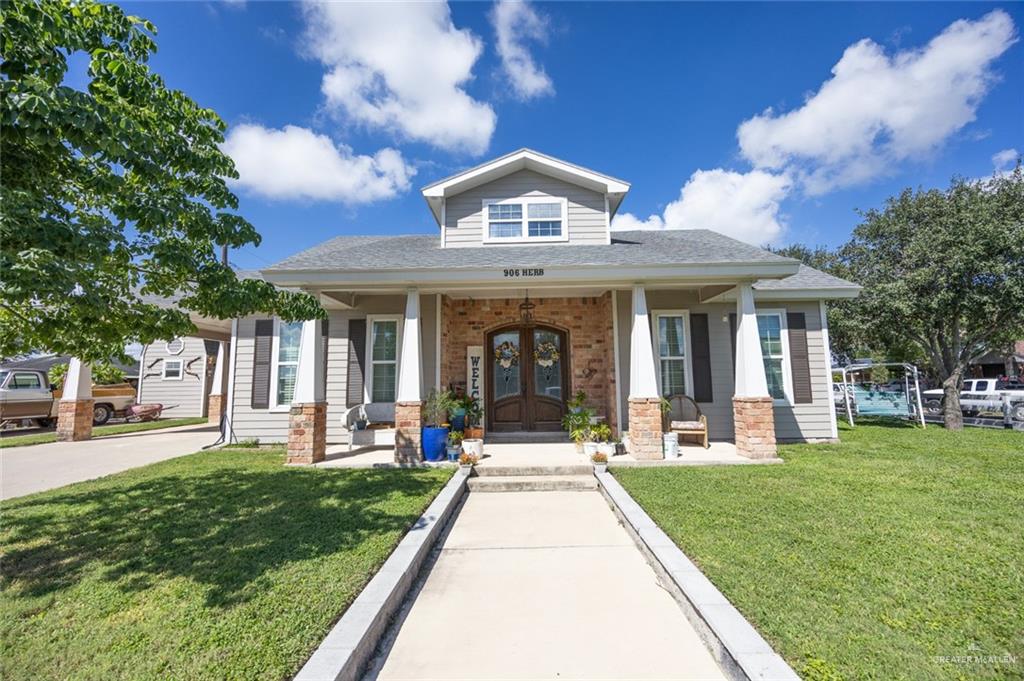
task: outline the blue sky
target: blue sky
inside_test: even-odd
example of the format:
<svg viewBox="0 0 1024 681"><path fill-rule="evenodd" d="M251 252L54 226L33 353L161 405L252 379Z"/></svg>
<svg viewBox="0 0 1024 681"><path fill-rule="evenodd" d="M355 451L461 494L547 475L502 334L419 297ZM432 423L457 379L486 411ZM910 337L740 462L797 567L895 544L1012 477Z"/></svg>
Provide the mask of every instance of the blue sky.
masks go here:
<svg viewBox="0 0 1024 681"><path fill-rule="evenodd" d="M159 50L151 64L169 83L220 114L230 126L227 148L239 165L241 212L263 234L263 246L233 252L232 261L243 268L259 268L336 235L433 233L437 231L418 189L440 177L525 145L632 182L618 226L717 228L756 243L841 244L859 220L854 209L874 207L905 186L945 186L953 174L980 178L992 174L995 154L1024 149L1024 48L1018 40L1024 13L1018 4L956 3L718 3L571 3L498 6L481 2L432 7L390 5L368 12L355 5L301 6L280 2L155 2L122 5L157 24Z"/></svg>

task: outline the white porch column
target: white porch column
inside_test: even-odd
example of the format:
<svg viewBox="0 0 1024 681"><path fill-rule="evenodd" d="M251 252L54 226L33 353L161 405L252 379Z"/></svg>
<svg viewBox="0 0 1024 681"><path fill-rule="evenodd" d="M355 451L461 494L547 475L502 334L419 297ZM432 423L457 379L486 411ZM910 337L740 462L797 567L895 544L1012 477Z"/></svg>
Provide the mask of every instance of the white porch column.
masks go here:
<svg viewBox="0 0 1024 681"><path fill-rule="evenodd" d="M420 460L421 429L422 423L421 408L422 358L420 303L418 289L410 288L407 293L407 297L399 360L395 410L395 461L399 463L412 463Z"/></svg>
<svg viewBox="0 0 1024 681"><path fill-rule="evenodd" d="M422 353L419 294L418 289L409 289L407 296L398 373L396 402L412 402L421 400L421 377Z"/></svg>
<svg viewBox="0 0 1024 681"><path fill-rule="evenodd" d="M324 401L324 378L325 374L322 324L321 320L308 320L303 322L300 343L295 386L292 402L292 406Z"/></svg>
<svg viewBox="0 0 1024 681"><path fill-rule="evenodd" d="M737 314L735 380L735 390L733 398L733 410L736 447L739 454L749 458L776 458L777 452L774 425L773 400L768 391L753 294L752 284L748 282L737 285Z"/></svg>
<svg viewBox="0 0 1024 681"><path fill-rule="evenodd" d="M750 283L738 285L737 313L736 365L735 370L735 397L769 397L762 354L752 287Z"/></svg>
<svg viewBox="0 0 1024 681"><path fill-rule="evenodd" d="M633 312L630 350L631 358L629 399L659 397L657 387L650 323L646 301L645 290L642 286L633 286L632 304Z"/></svg>
<svg viewBox="0 0 1024 681"><path fill-rule="evenodd" d="M324 350L322 330L322 322L318 320L308 320L303 322L301 333L295 385L289 416L288 463L311 464L324 460L326 445L326 419Z"/></svg>
<svg viewBox="0 0 1024 681"><path fill-rule="evenodd" d="M630 453L637 459L663 459L661 401L658 391L649 316L646 301L645 288L635 284L632 290L632 317L630 352L630 383L628 425Z"/></svg>
<svg viewBox="0 0 1024 681"><path fill-rule="evenodd" d="M228 353L227 349L228 345L226 341L219 341L214 372L207 401L208 422L219 424L223 415L226 403L228 370L227 369Z"/></svg>
<svg viewBox="0 0 1024 681"><path fill-rule="evenodd" d="M75 441L91 439L92 431L93 409L91 367L77 358L71 358L65 377L62 394L58 407L57 438L61 441Z"/></svg>

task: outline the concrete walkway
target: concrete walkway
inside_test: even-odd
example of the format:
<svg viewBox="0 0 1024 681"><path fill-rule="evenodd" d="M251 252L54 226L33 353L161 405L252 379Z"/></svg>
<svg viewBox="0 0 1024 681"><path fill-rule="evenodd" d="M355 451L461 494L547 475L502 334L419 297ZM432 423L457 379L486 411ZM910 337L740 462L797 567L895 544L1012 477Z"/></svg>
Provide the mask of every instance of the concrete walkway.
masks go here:
<svg viewBox="0 0 1024 681"><path fill-rule="evenodd" d="M57 442L0 449L0 499L9 499L107 475L151 463L195 452L217 440L219 433L216 425L199 424L144 432L110 436L79 442Z"/></svg>
<svg viewBox="0 0 1024 681"><path fill-rule="evenodd" d="M471 493L444 542L439 557L399 627L388 652L379 657L367 676L373 679L720 679L724 676L671 596L659 586L655 575L598 492L513 492L509 493Z"/></svg>

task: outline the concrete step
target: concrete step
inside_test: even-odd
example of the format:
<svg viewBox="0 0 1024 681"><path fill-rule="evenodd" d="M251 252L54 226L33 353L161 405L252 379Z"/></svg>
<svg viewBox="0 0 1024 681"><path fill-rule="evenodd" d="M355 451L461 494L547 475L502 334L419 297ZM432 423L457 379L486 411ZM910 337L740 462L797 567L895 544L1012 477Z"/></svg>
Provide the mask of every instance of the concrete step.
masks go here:
<svg viewBox="0 0 1024 681"><path fill-rule="evenodd" d="M592 474L592 464L563 464L561 465L537 465L525 466L479 465L474 468L474 475L481 477L490 477L494 476L505 477L534 476L584 476Z"/></svg>
<svg viewBox="0 0 1024 681"><path fill-rule="evenodd" d="M593 475L572 475L562 476L547 475L543 476L496 476L470 477L467 482L469 490L475 492L507 492L530 491L587 491L597 489L597 482Z"/></svg>

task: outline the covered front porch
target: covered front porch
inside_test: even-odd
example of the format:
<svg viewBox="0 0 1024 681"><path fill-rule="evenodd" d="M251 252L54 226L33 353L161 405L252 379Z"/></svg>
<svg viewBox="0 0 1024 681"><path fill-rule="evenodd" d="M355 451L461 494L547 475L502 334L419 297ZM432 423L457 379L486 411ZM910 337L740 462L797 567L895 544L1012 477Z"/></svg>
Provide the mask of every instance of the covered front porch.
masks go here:
<svg viewBox="0 0 1024 681"><path fill-rule="evenodd" d="M679 465L698 462L726 463L736 459L775 458L775 423L759 335L752 281L727 283L664 283L602 289L593 285L532 285L528 288L406 287L394 357L395 391L392 405L366 404L361 406L393 409L393 417L369 438L348 430L349 443L327 447L326 362L324 323L316 319L303 325L288 432L290 462L332 465L416 464L421 461L422 404L432 389L456 388L481 400L485 433L485 459L479 464L524 465L536 457L548 464L564 459L570 465L587 462L572 444L519 445L493 442L492 436L499 433L559 432L569 399L580 393L599 421L609 425L613 439L624 438L628 452L612 460L625 463L662 460L662 394L675 394L668 384L706 401L711 437L710 449L685 447ZM372 296L386 293L394 301L395 290L358 292L320 291L321 299L343 304L349 310L365 309L373 319ZM678 358L659 335L659 318L670 312L684 332ZM652 296L659 308L649 309L648 298ZM370 448L352 451L352 442ZM735 303L720 297L732 293Z"/></svg>

